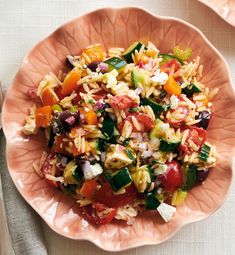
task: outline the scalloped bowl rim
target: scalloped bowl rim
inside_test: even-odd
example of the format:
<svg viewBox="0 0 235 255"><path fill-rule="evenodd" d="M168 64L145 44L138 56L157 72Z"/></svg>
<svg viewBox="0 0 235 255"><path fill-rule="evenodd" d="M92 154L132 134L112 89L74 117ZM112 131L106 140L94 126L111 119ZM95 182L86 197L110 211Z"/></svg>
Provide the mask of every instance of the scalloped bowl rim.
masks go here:
<svg viewBox="0 0 235 255"><path fill-rule="evenodd" d="M187 26L192 30L196 31L203 40L213 51L224 63L226 67L227 71L229 85L232 90L235 99L235 89L233 86L231 75L228 65L226 61L220 52L219 52L199 29L191 24L179 18L169 16L165 16L157 15L150 11L142 7L136 6L123 6L121 7L106 7L97 9L83 14L64 23L47 36L41 40L27 53L22 62L15 76L7 90L6 96L11 93L15 79L23 66L27 63L27 59L34 50L46 40L51 37L60 29L79 19L89 15L92 15L97 12L108 10L116 10L121 11L127 9L133 9L140 10L145 12L149 15L160 20L170 20L178 22ZM13 177L11 172L8 167L8 171L17 189L21 195L30 206L34 209L53 231L60 235L73 240L82 241L89 241L97 246L103 250L108 251L116 252L139 247L147 245L156 245L162 243L166 241L172 237L186 225L206 219L208 217L217 211L223 204L227 197L232 185L233 179L233 173L235 170L234 162L235 164L235 154L232 159L231 172L231 178L227 190L226 194L216 208L209 213L196 219L188 221L185 221L178 226L176 230L171 233L172 234L166 237L166 238L159 241L144 241L142 242L138 241L138 244L133 244L127 247L115 249L106 249L100 244L90 238L75 238L60 232L52 225L48 223L47 219L36 210L30 201L23 195L19 185ZM2 116L2 125L5 138L7 133L5 126L5 121L7 122L4 117L7 113L7 108L3 101ZM6 137L6 153L7 164L8 166L8 152L9 148L8 143L10 143Z"/></svg>

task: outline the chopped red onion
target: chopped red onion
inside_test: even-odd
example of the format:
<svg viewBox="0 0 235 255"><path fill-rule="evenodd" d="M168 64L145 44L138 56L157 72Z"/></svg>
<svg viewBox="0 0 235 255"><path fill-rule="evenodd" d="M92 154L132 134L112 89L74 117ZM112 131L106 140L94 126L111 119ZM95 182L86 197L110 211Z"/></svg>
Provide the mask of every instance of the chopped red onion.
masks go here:
<svg viewBox="0 0 235 255"><path fill-rule="evenodd" d="M153 60L151 59L149 59L149 62L143 66L144 69L148 71L151 71L153 67Z"/></svg>
<svg viewBox="0 0 235 255"><path fill-rule="evenodd" d="M91 165L89 161L85 161L83 165L82 166L82 170L85 174L85 172L89 172L91 169Z"/></svg>
<svg viewBox="0 0 235 255"><path fill-rule="evenodd" d="M101 62L100 64L99 62L98 68L100 71L100 72L104 73L108 71L108 64L103 62Z"/></svg>
<svg viewBox="0 0 235 255"><path fill-rule="evenodd" d="M135 93L136 95L140 95L142 93L143 89L140 87L139 87L135 89Z"/></svg>
<svg viewBox="0 0 235 255"><path fill-rule="evenodd" d="M66 117L65 122L66 122L70 125L73 125L75 121L75 117L73 116L71 116L67 118Z"/></svg>
<svg viewBox="0 0 235 255"><path fill-rule="evenodd" d="M101 101L103 100L99 100L94 106L94 110L96 111L105 109L106 108L106 104Z"/></svg>

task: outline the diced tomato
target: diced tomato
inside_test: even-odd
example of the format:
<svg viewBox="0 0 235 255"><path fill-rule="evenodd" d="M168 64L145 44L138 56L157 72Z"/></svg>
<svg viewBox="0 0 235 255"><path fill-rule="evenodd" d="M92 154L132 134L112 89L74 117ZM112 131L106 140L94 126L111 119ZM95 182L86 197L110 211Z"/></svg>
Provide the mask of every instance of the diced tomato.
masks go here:
<svg viewBox="0 0 235 255"><path fill-rule="evenodd" d="M205 130L202 128L192 126L188 127L190 128L190 134L188 139L191 139L200 149L201 147L205 142L207 138L206 134L207 134L206 130Z"/></svg>
<svg viewBox="0 0 235 255"><path fill-rule="evenodd" d="M191 147L189 146L188 141L189 139L195 143L198 147L198 150L200 150L200 149L205 142L207 138L206 135L206 130L202 129L204 128L200 128L193 126L189 126L190 132L184 144L180 144L180 148L181 152L188 154L192 153L193 151Z"/></svg>
<svg viewBox="0 0 235 255"><path fill-rule="evenodd" d="M165 85L164 84L164 89L167 93L171 95L175 95L177 96L181 94L181 90L182 91L180 86L175 80L172 76L169 76L169 77Z"/></svg>
<svg viewBox="0 0 235 255"><path fill-rule="evenodd" d="M41 98L43 105L49 105L51 106L58 103L59 101L59 99L55 92L50 88L47 88L43 90Z"/></svg>
<svg viewBox="0 0 235 255"><path fill-rule="evenodd" d="M146 132L153 128L154 124L153 120L146 114L144 113L134 113L129 115L128 115L126 119L122 122L118 124L118 130L121 131L126 121L130 122L131 123L133 127L133 131L136 132ZM137 129L133 123L132 116L135 116L136 119L139 124L140 128L140 130Z"/></svg>
<svg viewBox="0 0 235 255"><path fill-rule="evenodd" d="M102 203L108 206L116 208L116 207L123 206L131 202L136 198L138 193L136 189L134 184L132 184L126 188L126 192L123 194L118 195L114 195L113 191L109 183L104 183L101 188L96 192L95 197L95 201Z"/></svg>
<svg viewBox="0 0 235 255"><path fill-rule="evenodd" d="M81 77L81 73L78 71L76 71L72 70L72 71L68 73L64 80L62 85L62 89L61 94L67 96L71 94L72 92L76 90L78 86L77 83L80 79Z"/></svg>
<svg viewBox="0 0 235 255"><path fill-rule="evenodd" d="M97 189L98 184L96 180L86 180L83 184L81 189L80 192L81 195L87 198L92 198L94 196Z"/></svg>
<svg viewBox="0 0 235 255"><path fill-rule="evenodd" d="M157 179L161 182L161 184L166 191L168 192L172 192L174 191L182 185L183 181L183 176L180 164L176 161L174 160L165 164L167 164L167 170L165 174L158 175Z"/></svg>
<svg viewBox="0 0 235 255"><path fill-rule="evenodd" d="M55 136L55 143L54 141L53 151L60 154L64 155L68 155L68 156L70 155L66 149L66 148L68 145L69 141L71 141L71 139L70 139L65 135L57 135L59 136Z"/></svg>
<svg viewBox="0 0 235 255"><path fill-rule="evenodd" d="M91 204L83 207L81 208L82 212L85 216L89 222L98 225L102 225L110 223L112 221L116 214L116 209L114 208L110 208L100 203L95 202Z"/></svg>
<svg viewBox="0 0 235 255"><path fill-rule="evenodd" d="M178 128L184 125L185 121L189 114L189 107L187 106L179 106L178 108L173 110L174 109L169 110L166 115L166 122L167 122L173 127Z"/></svg>
<svg viewBox="0 0 235 255"><path fill-rule="evenodd" d="M115 107L121 110L125 110L131 107L135 107L139 105L138 104L134 102L132 98L128 96L117 96L119 95L115 96L110 100L110 103L111 107Z"/></svg>
<svg viewBox="0 0 235 255"><path fill-rule="evenodd" d="M36 126L38 127L42 127L44 128L49 126L50 125L51 115L52 111L51 106L42 106L44 107L37 108L36 111Z"/></svg>
<svg viewBox="0 0 235 255"><path fill-rule="evenodd" d="M153 119L152 121L152 117L151 119L147 114L141 113L137 116L137 121L141 123L141 125L142 123L144 127L144 131L146 131L146 132L153 128L154 124Z"/></svg>
<svg viewBox="0 0 235 255"><path fill-rule="evenodd" d="M178 72L179 67L180 67L179 63L176 59L172 59L170 60L166 63L162 65L160 69L162 73L163 72L164 72L168 74L169 75L173 75L177 70Z"/></svg>

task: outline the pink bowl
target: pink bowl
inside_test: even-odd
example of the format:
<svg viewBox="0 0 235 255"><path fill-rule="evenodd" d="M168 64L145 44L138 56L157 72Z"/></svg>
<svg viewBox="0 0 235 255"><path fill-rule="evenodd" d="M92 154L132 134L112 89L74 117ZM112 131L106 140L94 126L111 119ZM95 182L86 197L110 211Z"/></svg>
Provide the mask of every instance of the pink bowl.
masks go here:
<svg viewBox="0 0 235 255"><path fill-rule="evenodd" d="M233 26L235 27L235 0L198 0L201 2L206 5L214 11L227 22Z"/></svg>
<svg viewBox="0 0 235 255"><path fill-rule="evenodd" d="M178 19L167 17L159 17L139 8L105 8L84 15L58 28L55 32L35 46L23 62L16 76L7 92L3 108L3 127L7 142L7 161L10 174L18 190L28 203L32 206L54 231L64 236L78 240L84 239L89 240L105 250L118 251L143 245L160 243L168 239L186 224L204 219L221 206L225 199L232 181L232 162L235 149L235 96L227 65L220 53L216 50L199 30L191 25ZM90 44L100 42L106 49L113 46L126 47L131 43L138 40L150 40L163 52L169 52L176 44L192 47L194 57L199 55L204 66L204 75L201 81L209 86L220 90L213 106L213 115L210 125L209 134L209 141L216 145L220 155L217 166L212 171L204 185L194 188L189 194L184 205L177 208L177 212L172 221L165 224L156 213L146 213L138 217L131 227L118 221L108 225L97 227L92 226L80 216L79 210L74 200L47 185L33 170L32 163L38 161L45 145L42 137L35 136L27 137L23 135L21 131L28 109L32 104L28 97L27 92L32 85L37 86L44 75L51 71L57 73L59 69L65 69L64 62L67 54L80 54L82 49Z"/></svg>

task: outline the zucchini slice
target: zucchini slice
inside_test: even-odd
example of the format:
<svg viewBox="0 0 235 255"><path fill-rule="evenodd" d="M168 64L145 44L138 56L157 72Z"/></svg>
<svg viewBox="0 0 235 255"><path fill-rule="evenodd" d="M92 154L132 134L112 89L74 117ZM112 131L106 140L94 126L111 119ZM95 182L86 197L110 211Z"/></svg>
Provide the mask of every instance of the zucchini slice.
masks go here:
<svg viewBox="0 0 235 255"><path fill-rule="evenodd" d="M197 168L195 165L191 164L190 165L186 165L183 169L184 179L184 183L182 187L182 190L186 191L192 189L196 182L196 178Z"/></svg>
<svg viewBox="0 0 235 255"><path fill-rule="evenodd" d="M132 82L135 88L139 87L140 82L143 87L147 86L148 82L148 78L149 79L151 78L149 77L148 76L144 71L145 70L140 70L136 68L132 70L131 75Z"/></svg>
<svg viewBox="0 0 235 255"><path fill-rule="evenodd" d="M164 152L175 152L177 151L180 144L180 142L168 142L162 139L160 141L159 151L160 150Z"/></svg>
<svg viewBox="0 0 235 255"><path fill-rule="evenodd" d="M199 159L202 161L207 162L207 158L208 159L211 148L211 147L205 144L204 144L201 149L200 153L199 154Z"/></svg>
<svg viewBox="0 0 235 255"><path fill-rule="evenodd" d="M158 209L156 208L160 205L160 201L156 198L152 192L148 192L146 195L146 208L147 210L151 210Z"/></svg>
<svg viewBox="0 0 235 255"><path fill-rule="evenodd" d="M124 60L118 57L112 57L108 59L103 62L108 64L108 70L109 72L113 70L114 69L115 69L119 71L120 70L127 65L127 62Z"/></svg>
<svg viewBox="0 0 235 255"><path fill-rule="evenodd" d="M143 97L140 101L141 104L145 106L148 105L150 106L157 117L160 115L163 110L163 107L161 105L150 99L144 98Z"/></svg>
<svg viewBox="0 0 235 255"><path fill-rule="evenodd" d="M132 63L133 62L132 55L133 53L134 55L135 50L139 51L143 44L139 42L135 42L129 46L123 53L123 56L128 63Z"/></svg>
<svg viewBox="0 0 235 255"><path fill-rule="evenodd" d="M190 84L182 90L184 94L188 95L186 96L191 96L195 93L199 93L202 92L201 88L196 84L194 83L192 83Z"/></svg>
<svg viewBox="0 0 235 255"><path fill-rule="evenodd" d="M119 171L115 174L109 178L110 186L111 184L112 189L116 192L123 188L124 188L132 182L132 178L129 171L127 167Z"/></svg>

